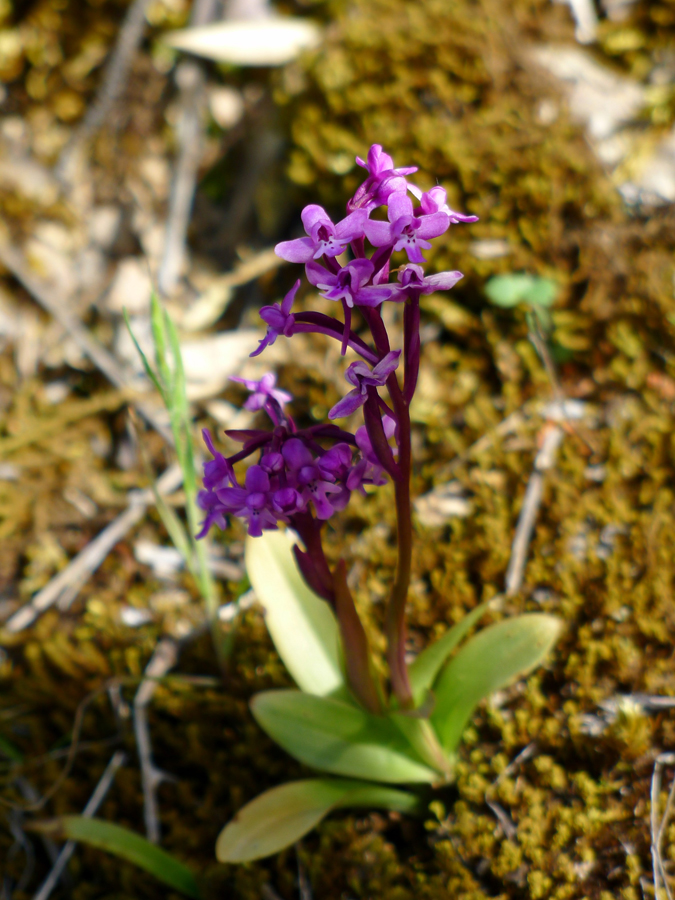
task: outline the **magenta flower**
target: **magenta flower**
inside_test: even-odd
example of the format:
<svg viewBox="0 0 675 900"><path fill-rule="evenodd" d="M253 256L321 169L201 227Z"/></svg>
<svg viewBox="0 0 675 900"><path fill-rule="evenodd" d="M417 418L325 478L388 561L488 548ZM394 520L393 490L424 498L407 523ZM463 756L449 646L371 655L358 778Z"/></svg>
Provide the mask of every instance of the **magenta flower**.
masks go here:
<svg viewBox="0 0 675 900"><path fill-rule="evenodd" d="M306 264L306 273L309 281L317 287L325 298L332 300L343 300L348 307L359 306L376 307L396 294L397 288L386 285L367 285L375 271L371 260L358 258L349 262L334 274L313 260Z"/></svg>
<svg viewBox="0 0 675 900"><path fill-rule="evenodd" d="M328 414L329 419L341 418L350 415L363 405L367 399L369 387L380 387L384 386L390 374L397 368L401 350L396 350L389 353L371 369L364 361L357 361L350 364L347 369L345 375L346 380L355 387L330 410Z"/></svg>
<svg viewBox="0 0 675 900"><path fill-rule="evenodd" d="M341 487L335 484L327 471L322 471L309 450L299 438L291 438L284 443L282 453L290 471L297 481L297 488L305 504L311 502L314 507L318 520L324 520L330 518L335 510L327 495L341 493Z"/></svg>
<svg viewBox="0 0 675 900"><path fill-rule="evenodd" d="M369 212L385 203L390 195L395 192L405 192L407 184L404 176L416 172L418 167L406 167L394 168L392 157L385 153L380 144L373 144L369 150L367 160L356 157L356 163L368 171L368 178L357 190L353 198L349 201L347 208L351 210L362 208Z"/></svg>
<svg viewBox="0 0 675 900"><path fill-rule="evenodd" d="M232 487L216 491L216 495L223 508L235 515L248 521L248 535L255 537L261 536L263 529L276 529L279 516L274 514L271 509L273 499L270 494L271 485L268 474L258 465L251 465L246 473L245 487Z"/></svg>
<svg viewBox="0 0 675 900"><path fill-rule="evenodd" d="M438 236L446 231L450 224L449 216L443 212L436 212L414 216L412 202L405 192L391 195L388 202L388 213L389 223L373 220L367 220L365 228L366 237L374 247L393 245L393 252L405 250L410 261L416 263L425 262L420 249L428 249L432 246L428 239Z"/></svg>
<svg viewBox="0 0 675 900"><path fill-rule="evenodd" d="M252 357L258 356L267 346L273 345L279 335L290 336L295 322L295 318L290 311L301 282L299 278L280 304L262 307L260 311L261 318L267 323L268 327L265 337L260 341L257 349L249 355Z"/></svg>
<svg viewBox="0 0 675 900"><path fill-rule="evenodd" d="M270 399L274 400L283 410L284 404L293 400L292 395L285 391L276 388L276 375L273 373L267 373L258 381L250 380L235 376L231 376L230 380L243 384L253 394L244 402L244 407L250 411L256 411L264 408Z"/></svg>
<svg viewBox="0 0 675 900"><path fill-rule="evenodd" d="M340 255L351 241L359 237L363 237L364 232L363 228L368 215L365 209L357 209L335 225L321 206L313 204L303 208L301 216L308 237L279 243L275 248L275 253L286 261L297 263L306 263L313 259L317 259L324 255L331 258Z"/></svg>
<svg viewBox="0 0 675 900"><path fill-rule="evenodd" d="M434 186L427 192L422 192L418 187L409 184L408 188L413 195L420 201L420 205L416 210L428 215L438 212L442 212L449 216L450 224L469 223L478 221L478 217L474 215L468 215L456 212L449 207L447 203L447 191L440 186Z"/></svg>
<svg viewBox="0 0 675 900"><path fill-rule="evenodd" d="M409 287L415 289L422 294L430 294L436 291L450 289L463 277L463 273L457 271L443 272L425 277L423 267L413 264L409 264L399 269L398 280L402 286L402 290Z"/></svg>

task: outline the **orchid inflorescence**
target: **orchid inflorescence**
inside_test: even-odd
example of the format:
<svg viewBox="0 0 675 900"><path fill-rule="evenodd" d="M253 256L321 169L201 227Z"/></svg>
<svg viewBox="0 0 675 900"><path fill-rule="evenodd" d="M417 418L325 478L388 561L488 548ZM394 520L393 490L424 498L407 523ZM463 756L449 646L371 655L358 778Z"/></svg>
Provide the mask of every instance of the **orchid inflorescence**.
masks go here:
<svg viewBox="0 0 675 900"><path fill-rule="evenodd" d="M298 279L280 304L263 307L260 314L267 325L267 333L251 356L258 356L279 337L305 333L324 334L340 342L343 356L348 348L360 358L345 370L351 390L327 413L330 421L300 429L286 410L291 395L277 388L274 374L267 374L258 382L238 379L251 393L244 406L250 410L264 410L272 421L272 430L255 429L225 432L244 446L228 459L216 450L208 430L203 435L213 459L206 463L199 502L206 515L200 536L204 536L214 524L224 529L228 514L246 519L249 535L257 536L283 522L297 533L305 547L294 550L298 565L309 586L333 607L342 633L349 686L362 704L373 713L382 711L382 695L371 672L365 635L347 585L344 561L330 569L321 544L322 523L347 506L352 491L393 480L398 522L398 565L386 617L391 687L399 707L411 707L413 700L405 660L405 606L411 570L412 531L410 489L411 473L411 429L409 409L417 383L420 360L420 295L452 288L462 276L458 270L425 275L423 252L453 224L476 221L478 217L455 212L448 206L446 191L438 185L425 193L407 180L416 167L394 168L392 158L375 143L364 160L356 159L369 175L347 204L347 216L335 225L321 206L307 205L301 214L306 236L276 245L276 254L290 262L304 264L307 277L323 297L342 304L343 320L314 311L291 312L300 283ZM393 349L380 311L384 302L403 303L404 347ZM364 424L351 433L332 422L351 415L362 407ZM235 475L234 464L257 453L257 462L247 469L243 486ZM370 332L371 342L364 340L351 326L355 307ZM404 251L408 262L392 270L392 255ZM387 219L373 219L372 212L386 206ZM350 247L353 258L343 263L339 259ZM396 374L402 361L402 385Z"/></svg>

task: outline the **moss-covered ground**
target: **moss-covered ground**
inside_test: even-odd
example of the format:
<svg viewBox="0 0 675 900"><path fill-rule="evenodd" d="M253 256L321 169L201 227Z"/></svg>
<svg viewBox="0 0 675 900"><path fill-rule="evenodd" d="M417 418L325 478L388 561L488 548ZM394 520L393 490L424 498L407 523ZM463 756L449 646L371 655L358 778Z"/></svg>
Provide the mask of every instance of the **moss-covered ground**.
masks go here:
<svg viewBox="0 0 675 900"><path fill-rule="evenodd" d="M415 420L416 494L456 479L473 507L470 515L433 529L418 522L409 622L413 652L481 601L502 592L513 534L553 391L519 313L489 307L483 285L494 274L523 270L555 279L561 287L553 318L561 385L567 397L584 402L584 415L564 439L556 466L549 472L522 588L504 602L500 615L543 609L564 619L564 635L546 665L481 708L464 738L455 786L439 793L419 822L381 813L331 816L296 849L257 864L239 867L216 865L212 850L220 828L242 804L264 789L303 772L256 727L246 703L256 690L289 683L255 606L246 612L234 635L226 681L199 686L176 677L159 687L149 713L156 762L173 777L159 788L164 846L199 871L206 897L253 900L274 891L285 900L298 896L298 857L317 899L606 900L651 897L650 785L656 757L675 745L673 712L619 700L625 694L675 697L675 382L674 215L670 207L629 211L562 102L557 86L532 64L529 48L538 42L575 40L568 7L543 0L351 0L315 9L331 23L325 48L270 78L284 160L258 188L259 226L269 241L293 234L302 203L314 201L336 211L360 181L352 158L377 140L403 165L417 164L425 187L437 180L448 189L451 206L481 216L477 225L453 227L438 243L430 263L466 274L450 298L430 297L424 311L425 346ZM118 675L127 702L159 636L177 631L176 611L163 584L133 555L132 542L142 536L169 542L153 513L118 544L67 612L50 610L20 635L3 634L0 683L0 797L3 807L23 803L17 775L45 793L60 774L79 703ZM124 506L127 489L148 483L142 465L121 468L114 453L125 431L124 402L92 372L69 372L77 396L57 408L45 398L46 367L33 380L18 377L9 343L0 356L0 453L21 475L0 481L0 598L4 618L36 592ZM131 721L105 691L88 706L74 768L41 815L81 812L116 745L130 753L99 815L142 831L142 800ZM330 553L346 555L376 647L383 599L394 565L392 498L387 489L354 502L329 533ZM638 0L624 22L602 20L596 58L643 82L670 51L675 28L673 0ZM56 899L173 897L147 876L96 851L79 847L70 866L71 882L53 892ZM279 380L301 397L301 414L320 419L337 397L336 358L308 345L305 360L282 365ZM39 86L37 73L59 65L35 50L18 69L4 71L14 113L43 104L64 121L79 114L56 74ZM74 39L66 12L91 6L43 1L15 15L36 18L35 34L51 20L63 55ZM218 676L210 641L205 636L185 646L176 674ZM661 91L645 112L644 127L666 132L674 116L673 92ZM25 862L8 827L1 827L0 856L6 877L19 879ZM200 617L197 594L187 576L170 587L190 595L179 616L193 623ZM122 604L153 609L152 622L134 629L119 620ZM473 256L472 242L507 240L510 253L496 260ZM120 12L107 3L94 19L110 41ZM262 284L265 295L276 299L295 276L289 269ZM3 195L6 215L29 231L31 214ZM168 459L159 437L143 437L158 470ZM65 498L80 490L97 505L90 518ZM32 890L50 866L38 841ZM665 829L664 856L675 864L675 823ZM221 599L234 599L247 585L226 582ZM85 105L92 84L67 89ZM544 99L556 104L556 117L541 116ZM496 428L513 413L513 430ZM242 541L236 526L224 541ZM2 290L20 291L8 277Z"/></svg>

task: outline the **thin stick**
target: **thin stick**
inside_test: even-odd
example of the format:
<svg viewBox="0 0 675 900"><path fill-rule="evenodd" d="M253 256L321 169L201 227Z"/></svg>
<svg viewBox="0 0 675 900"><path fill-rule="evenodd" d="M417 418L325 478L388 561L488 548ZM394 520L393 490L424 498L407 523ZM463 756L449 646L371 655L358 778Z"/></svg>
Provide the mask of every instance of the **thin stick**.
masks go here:
<svg viewBox="0 0 675 900"><path fill-rule="evenodd" d="M93 362L112 384L121 389L129 388L126 373L115 358L89 331L78 319L69 312L67 302L52 285L37 277L31 272L19 250L2 235L0 239L0 263L11 272L14 276L43 308L52 315L75 342L85 355ZM148 423L159 432L169 444L174 444L170 430L154 408L145 403L136 403L139 412Z"/></svg>
<svg viewBox="0 0 675 900"><path fill-rule="evenodd" d="M147 713L147 708L157 688L157 681L148 679L142 682L134 698L133 704L134 718L134 726L141 770L144 802L144 815L147 838L154 843L160 843L160 827L156 792L159 785L167 776L155 766L152 756L152 748ZM158 643L146 668L144 674L153 679L163 677L178 662L179 646L173 639L165 638Z"/></svg>
<svg viewBox="0 0 675 900"><path fill-rule="evenodd" d="M118 770L124 763L127 755L121 750L114 753L82 813L83 817L90 818L94 816L108 792ZM62 848L49 874L34 896L32 900L47 900L56 885L71 857L76 847L76 841L68 840Z"/></svg>
<svg viewBox="0 0 675 900"><path fill-rule="evenodd" d="M203 137L206 106L204 66L195 60L189 59L181 62L177 68L175 79L180 91L180 113L178 129L179 150L170 199L164 250L157 277L158 289L163 295L169 295L174 291L180 276L184 257L188 225L190 220L199 167L203 156L204 144ZM208 24L215 16L218 4L217 0L195 0L190 22L193 27Z"/></svg>
<svg viewBox="0 0 675 900"><path fill-rule="evenodd" d="M103 125L125 85L133 60L144 34L146 22L145 15L151 0L134 0L127 13L119 33L115 47L105 68L105 73L94 103L89 109L73 137L62 151L56 167L56 174L61 179L72 179L77 173L73 171L73 164L77 159L83 147Z"/></svg>
<svg viewBox="0 0 675 900"><path fill-rule="evenodd" d="M673 899L667 880L662 858L662 845L665 828L675 796L675 778L670 791L664 815L659 822L658 810L663 770L665 766L675 765L675 753L667 752L659 755L655 761L651 784L650 799L651 808L650 813L651 847L653 866L653 875L655 900L659 900L659 892L662 882L669 900Z"/></svg>
<svg viewBox="0 0 675 900"><path fill-rule="evenodd" d="M115 544L119 542L144 515L148 506L154 502L153 491L146 490L133 495L128 508L102 531L98 536L73 558L69 564L25 605L10 617L4 627L9 633L17 633L30 625L47 609L58 602L61 609L68 608L90 576L95 572ZM172 464L157 481L157 488L160 493L171 493L182 483L182 473L178 464Z"/></svg>
<svg viewBox="0 0 675 900"><path fill-rule="evenodd" d="M496 817L505 835L508 840L514 840L517 835L517 829L509 816L500 804L490 797L496 790L501 780L513 774L521 765L535 754L538 748L536 742L532 742L524 748L498 776L496 780L487 789L485 793L485 803L489 807Z"/></svg>
<svg viewBox="0 0 675 900"><path fill-rule="evenodd" d="M543 496L544 472L553 467L564 434L562 429L554 425L549 425L545 431L542 446L535 459L534 468L527 487L512 546L511 555L505 579L506 596L511 596L519 591L522 583L529 545Z"/></svg>

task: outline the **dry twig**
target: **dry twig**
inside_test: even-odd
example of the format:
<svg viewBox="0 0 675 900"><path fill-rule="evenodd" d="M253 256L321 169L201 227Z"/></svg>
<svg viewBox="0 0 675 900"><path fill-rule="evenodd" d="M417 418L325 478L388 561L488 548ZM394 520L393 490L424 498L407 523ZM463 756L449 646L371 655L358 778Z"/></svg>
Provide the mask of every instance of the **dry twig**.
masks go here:
<svg viewBox="0 0 675 900"><path fill-rule="evenodd" d="M134 718L134 727L140 763L144 802L144 815L147 838L154 843L160 843L160 827L156 792L161 781L166 779L167 775L155 766L152 757L152 750L147 713L147 708L157 688L157 679L163 677L178 662L179 646L173 639L164 638L157 645L144 673L149 678L142 682L134 698L133 704Z"/></svg>
<svg viewBox="0 0 675 900"><path fill-rule="evenodd" d="M527 487L512 546L511 555L505 579L506 597L518 592L522 584L528 549L543 495L544 473L555 464L557 453L563 437L563 431L560 427L549 423L544 431L542 445L535 459L534 468Z"/></svg>
<svg viewBox="0 0 675 900"><path fill-rule="evenodd" d="M93 817L105 798L119 768L124 764L127 755L122 751L116 751L107 766L92 795L82 812L82 816L89 818ZM62 874L75 849L76 843L69 839L62 848L51 871L34 896L32 900L47 900Z"/></svg>
<svg viewBox="0 0 675 900"><path fill-rule="evenodd" d="M663 844L667 825L671 815L675 801L675 777L671 785L663 815L660 820L658 812L662 781L663 769L667 766L675 765L675 753L667 752L659 755L655 762L651 785L650 799L651 805L650 825L651 829L651 846L653 866L653 875L655 900L660 900L659 892L663 884L668 900L674 900L668 881L663 862Z"/></svg>
<svg viewBox="0 0 675 900"><path fill-rule="evenodd" d="M10 617L4 627L9 633L17 633L32 624L42 612L58 602L59 608L67 609L88 579L100 565L115 544L119 542L144 515L148 506L154 502L154 495L152 489L133 494L129 507L111 523L91 542L54 578L25 605ZM182 473L178 464L173 464L158 479L157 488L160 493L167 494L178 488L182 481Z"/></svg>
<svg viewBox="0 0 675 900"><path fill-rule="evenodd" d="M513 774L521 765L532 757L536 753L538 748L536 743L532 742L523 749L499 775L490 787L486 790L485 797L485 803L491 810L497 819L505 835L508 840L514 840L517 834L517 829L508 814L499 803L492 798L501 780Z"/></svg>
<svg viewBox="0 0 675 900"><path fill-rule="evenodd" d="M73 137L63 150L56 166L56 172L59 179L70 180L77 176L76 164L85 145L103 125L116 101L123 90L130 71L133 60L144 34L146 21L145 16L151 0L135 0L129 8L119 33L115 47L106 66L104 77L95 99Z"/></svg>

